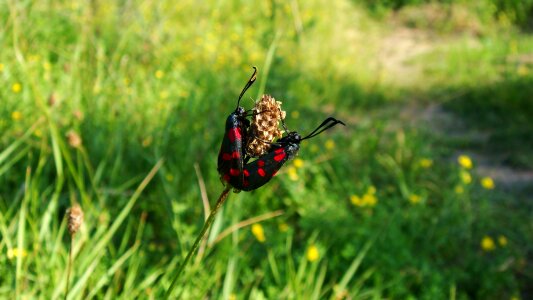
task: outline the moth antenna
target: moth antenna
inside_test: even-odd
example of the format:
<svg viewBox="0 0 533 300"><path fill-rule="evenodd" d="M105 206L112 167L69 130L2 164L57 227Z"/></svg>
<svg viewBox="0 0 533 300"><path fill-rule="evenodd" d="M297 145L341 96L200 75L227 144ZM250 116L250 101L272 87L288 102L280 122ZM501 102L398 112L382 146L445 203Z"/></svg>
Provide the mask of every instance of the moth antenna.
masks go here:
<svg viewBox="0 0 533 300"><path fill-rule="evenodd" d="M254 65L253 67L254 71L250 78L244 87L240 94L238 98L237 106L236 110L238 109L241 100L246 91L252 86L256 79L257 71L257 69Z"/></svg>
<svg viewBox="0 0 533 300"><path fill-rule="evenodd" d="M338 124L341 124L345 126L346 124L341 121L336 119L332 117L328 117L330 118L325 119L318 127L305 137L300 140L303 140L308 139L313 137L323 132L324 131L329 129Z"/></svg>

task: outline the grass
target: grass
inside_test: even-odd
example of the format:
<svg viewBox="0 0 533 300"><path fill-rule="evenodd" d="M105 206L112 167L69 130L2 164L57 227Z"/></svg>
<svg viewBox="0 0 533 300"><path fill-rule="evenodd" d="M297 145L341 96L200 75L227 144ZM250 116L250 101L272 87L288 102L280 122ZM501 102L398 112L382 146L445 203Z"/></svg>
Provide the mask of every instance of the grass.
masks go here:
<svg viewBox="0 0 533 300"><path fill-rule="evenodd" d="M69 299L104 298L162 298L198 234L213 202L223 189L216 171L216 160L225 121L254 64L260 69L258 82L241 102L247 107L264 91L283 101L289 129L306 134L330 114L348 123L345 129L337 128L303 144L298 159L287 165L267 186L251 193L231 194L215 219L211 230L174 289L173 296L185 299L327 299L336 298L517 299L531 295L531 210L528 195L496 180L494 189L483 187L480 180L487 176L476 159L471 170L457 163L457 154L497 155L501 164L531 171L530 144L533 40L514 26L488 16L483 6L456 5L479 19L474 33L464 29L461 17L443 25L444 31L426 24L408 31L432 36L423 52L400 53L405 61L382 49L399 31L393 13L376 20L363 7L344 1L243 2L231 1L200 3L193 1L50 3L9 1L0 8L0 82L0 257L0 298L64 298L70 242L64 213L76 202L84 209L85 222L73 241ZM410 107L440 106L468 131L481 132L488 138L479 142L468 137L459 140L450 133L436 134L431 120L425 123L417 116L402 117ZM399 47L404 37L391 43ZM419 7L410 5L408 14Z"/></svg>

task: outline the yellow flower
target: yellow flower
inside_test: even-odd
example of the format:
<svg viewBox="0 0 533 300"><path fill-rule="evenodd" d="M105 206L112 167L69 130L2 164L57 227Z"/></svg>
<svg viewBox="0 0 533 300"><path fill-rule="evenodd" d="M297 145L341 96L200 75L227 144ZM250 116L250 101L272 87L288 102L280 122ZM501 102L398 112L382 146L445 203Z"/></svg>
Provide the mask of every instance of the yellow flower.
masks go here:
<svg viewBox="0 0 533 300"><path fill-rule="evenodd" d="M303 167L304 163L305 162L301 159L299 158L295 158L297 159L294 159L293 163L294 167L299 168Z"/></svg>
<svg viewBox="0 0 533 300"><path fill-rule="evenodd" d="M319 258L319 253L318 248L314 245L310 245L307 250L306 253L307 260L311 262L317 261Z"/></svg>
<svg viewBox="0 0 533 300"><path fill-rule="evenodd" d="M506 237L502 235L501 234L498 238L498 243L501 247L505 247L506 246L508 242Z"/></svg>
<svg viewBox="0 0 533 300"><path fill-rule="evenodd" d="M164 74L165 73L161 70L157 70L155 73L155 77L158 79L159 79L163 78Z"/></svg>
<svg viewBox="0 0 533 300"><path fill-rule="evenodd" d="M42 130L38 128L34 131L34 135L37 137L42 137Z"/></svg>
<svg viewBox="0 0 533 300"><path fill-rule="evenodd" d="M411 194L409 197L409 202L412 204L416 204L420 203L421 199L421 197L420 196L415 194Z"/></svg>
<svg viewBox="0 0 533 300"><path fill-rule="evenodd" d="M290 166L287 170L288 174L290 180L295 181L297 181L299 178L296 168L294 166Z"/></svg>
<svg viewBox="0 0 533 300"><path fill-rule="evenodd" d="M328 139L325 144L325 148L328 150L333 150L335 147L335 143L332 139Z"/></svg>
<svg viewBox="0 0 533 300"><path fill-rule="evenodd" d="M18 257L26 257L27 255L27 251L23 249L15 248L8 250L7 255L8 259L12 259Z"/></svg>
<svg viewBox="0 0 533 300"><path fill-rule="evenodd" d="M0 63L0 71L1 73L4 69L4 64Z"/></svg>
<svg viewBox="0 0 533 300"><path fill-rule="evenodd" d="M286 232L290 229L289 228L288 224L284 223L280 223L278 226L278 229L282 232Z"/></svg>
<svg viewBox="0 0 533 300"><path fill-rule="evenodd" d="M11 114L11 118L15 121L18 121L22 119L22 115L21 112L17 111L13 111Z"/></svg>
<svg viewBox="0 0 533 300"><path fill-rule="evenodd" d="M527 76L529 72L529 71L528 67L523 64L522 64L518 67L517 72L518 75L524 77L522 76Z"/></svg>
<svg viewBox="0 0 533 300"><path fill-rule="evenodd" d="M469 172L465 170L461 170L459 175L461 180L464 184L470 184L472 181L472 177L470 173Z"/></svg>
<svg viewBox="0 0 533 300"><path fill-rule="evenodd" d="M164 90L160 92L159 95L160 99L162 99L163 100L168 98L169 96L169 92L166 90Z"/></svg>
<svg viewBox="0 0 533 300"><path fill-rule="evenodd" d="M251 226L252 235L253 234L259 242L264 243L266 240L264 233L264 230L261 224L256 223Z"/></svg>
<svg viewBox="0 0 533 300"><path fill-rule="evenodd" d="M228 300L237 300L237 298L236 294L232 293L228 296Z"/></svg>
<svg viewBox="0 0 533 300"><path fill-rule="evenodd" d="M487 252L492 251L494 250L496 246L494 240L489 236L484 236L481 242L481 248L485 251Z"/></svg>
<svg viewBox="0 0 533 300"><path fill-rule="evenodd" d="M294 111L292 112L291 113L291 117L294 119L298 119L300 115L299 111Z"/></svg>
<svg viewBox="0 0 533 300"><path fill-rule="evenodd" d="M52 66L50 62L46 61L42 64L44 70L46 71L50 71Z"/></svg>
<svg viewBox="0 0 533 300"><path fill-rule="evenodd" d="M352 195L350 198L352 204L356 206L364 206L364 202L362 201L361 197L360 197L356 195Z"/></svg>
<svg viewBox="0 0 533 300"><path fill-rule="evenodd" d="M457 160L460 166L466 169L470 169L474 166L473 165L472 161L470 157L466 155L460 155Z"/></svg>
<svg viewBox="0 0 533 300"><path fill-rule="evenodd" d="M366 193L368 194L366 194L364 195L362 200L365 206L366 205L372 207L376 205L378 201L378 200L375 195Z"/></svg>
<svg viewBox="0 0 533 300"><path fill-rule="evenodd" d="M142 146L146 148L147 147L151 145L153 141L153 138L150 136L147 137L142 140Z"/></svg>
<svg viewBox="0 0 533 300"><path fill-rule="evenodd" d="M22 85L19 83L14 83L12 86L12 91L15 93L19 93L22 89Z"/></svg>
<svg viewBox="0 0 533 300"><path fill-rule="evenodd" d="M464 192L464 187L460 185L457 185L454 190L456 194L463 194Z"/></svg>
<svg viewBox="0 0 533 300"><path fill-rule="evenodd" d="M433 161L430 159L426 158L422 158L421 160L420 158L419 165L423 168L429 168L433 165Z"/></svg>
<svg viewBox="0 0 533 300"><path fill-rule="evenodd" d="M488 177L485 177L481 179L481 185L486 189L494 189L495 185L495 184L492 178Z"/></svg>

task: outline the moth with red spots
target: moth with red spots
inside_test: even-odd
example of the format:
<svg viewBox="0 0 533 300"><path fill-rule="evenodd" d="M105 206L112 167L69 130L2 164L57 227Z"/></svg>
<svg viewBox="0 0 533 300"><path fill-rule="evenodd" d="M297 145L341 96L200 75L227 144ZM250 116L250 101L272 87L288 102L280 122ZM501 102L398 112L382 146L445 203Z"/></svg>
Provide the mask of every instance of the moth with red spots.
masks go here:
<svg viewBox="0 0 533 300"><path fill-rule="evenodd" d="M237 190L252 191L266 184L279 170L287 161L295 157L300 148L300 144L303 140L311 138L319 134L324 131L329 129L338 124L346 125L341 121L331 117L325 120L313 131L305 137L294 131L289 133L285 136L273 143L269 151L253 161L245 164L241 173L235 174L230 174L224 179Z"/></svg>
<svg viewBox="0 0 533 300"><path fill-rule="evenodd" d="M250 121L247 119L248 113L244 108L240 106L240 101L245 92L247 91L256 80L257 68L253 66L254 70L252 75L241 92L238 99L237 106L234 112L231 113L226 120L225 131L218 157L218 171L221 176L223 181L228 182L233 177L239 177L244 181L243 168L245 163L245 159L248 160L245 156L243 149L243 143L246 139L250 125Z"/></svg>

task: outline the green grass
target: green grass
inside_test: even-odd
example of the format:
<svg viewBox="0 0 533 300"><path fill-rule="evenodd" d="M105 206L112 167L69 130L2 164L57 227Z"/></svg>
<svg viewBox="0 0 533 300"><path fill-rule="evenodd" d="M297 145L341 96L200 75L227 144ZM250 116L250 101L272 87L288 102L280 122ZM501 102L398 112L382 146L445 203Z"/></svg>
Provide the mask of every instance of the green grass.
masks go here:
<svg viewBox="0 0 533 300"><path fill-rule="evenodd" d="M283 102L288 128L306 134L330 114L348 123L303 143L298 163L288 163L270 183L255 192L231 194L215 221L207 239L184 272L172 295L186 299L378 299L382 298L445 299L507 299L530 295L531 209L527 196L495 182L495 189L483 189L477 160L473 170L466 170L455 162L458 152L504 155L503 164L531 170L531 149L533 74L531 37L498 19L487 19L490 13L459 5L482 20L482 36L461 31L454 23L437 33L434 28L416 28L437 36L429 51L407 58L411 74L394 67L383 53L381 42L396 31L388 16L377 20L349 1L312 1L279 2L191 1L44 3L9 1L0 8L0 134L0 298L63 299L70 240L64 215L69 206L79 202L85 213L84 226L74 237L73 262L69 299L160 299L165 293L201 228L206 212L205 201L213 202L223 189L215 166L226 116L234 109L236 98L255 65L260 70L257 84L245 95L242 104L251 109L253 100L265 91ZM487 132L489 139L483 144L440 136L415 119L404 120L402 113L410 106L441 105L470 130ZM260 222L266 239L261 243L249 227ZM490 237L496 247L485 251L480 243ZM308 249L318 248L318 260L308 259ZM471 182L464 182L464 171L471 175ZM417 73L416 81L401 80ZM81 137L81 145L74 144L75 135Z"/></svg>

